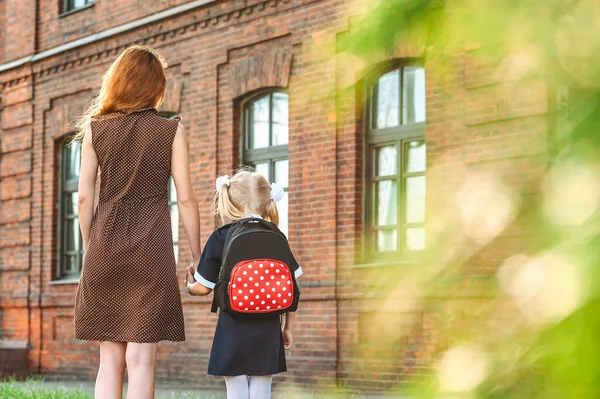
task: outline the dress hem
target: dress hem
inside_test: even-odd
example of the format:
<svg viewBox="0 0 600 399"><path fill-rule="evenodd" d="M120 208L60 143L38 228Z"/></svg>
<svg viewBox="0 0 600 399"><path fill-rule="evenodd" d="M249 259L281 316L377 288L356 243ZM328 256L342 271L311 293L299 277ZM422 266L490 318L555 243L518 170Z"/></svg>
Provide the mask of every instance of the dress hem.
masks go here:
<svg viewBox="0 0 600 399"><path fill-rule="evenodd" d="M116 342L139 343L157 343L166 341L169 342L183 342L186 340L185 337L181 338L164 338L156 340L157 339L121 339L118 337L113 337L91 338L81 338L74 335L74 339L79 340L87 341L106 342Z"/></svg>
<svg viewBox="0 0 600 399"><path fill-rule="evenodd" d="M207 372L207 375L209 375L221 377L232 377L245 375L248 376L263 376L274 375L287 372L287 368L286 370L274 372L275 373L230 373L232 374L226 373L228 374L222 373L215 373Z"/></svg>

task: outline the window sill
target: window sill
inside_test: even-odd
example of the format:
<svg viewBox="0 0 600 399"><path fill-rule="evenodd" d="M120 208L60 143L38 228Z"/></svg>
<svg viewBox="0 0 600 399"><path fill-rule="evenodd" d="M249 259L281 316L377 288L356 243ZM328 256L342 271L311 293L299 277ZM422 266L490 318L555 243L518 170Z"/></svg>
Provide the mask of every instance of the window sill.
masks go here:
<svg viewBox="0 0 600 399"><path fill-rule="evenodd" d="M93 7L95 4L95 2L92 2L92 3L85 5L81 7L75 8L75 9L64 12L58 15L58 19L63 18L79 12Z"/></svg>
<svg viewBox="0 0 600 399"><path fill-rule="evenodd" d="M61 285L78 284L80 280L80 278L78 277L76 278L67 278L54 280L49 283L51 285Z"/></svg>

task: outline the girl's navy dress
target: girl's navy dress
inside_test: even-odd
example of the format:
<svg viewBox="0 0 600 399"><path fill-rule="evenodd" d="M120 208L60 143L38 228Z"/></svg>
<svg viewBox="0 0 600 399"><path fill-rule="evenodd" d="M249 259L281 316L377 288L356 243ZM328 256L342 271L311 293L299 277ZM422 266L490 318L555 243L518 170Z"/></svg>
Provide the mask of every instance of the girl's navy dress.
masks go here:
<svg viewBox="0 0 600 399"><path fill-rule="evenodd" d="M227 312L220 312L219 315L208 367L208 374L217 376L260 375L270 375L287 371L284 347L279 315L265 316L257 318L233 315ZM225 226L215 230L206 243L202 256L195 274L195 279L201 284L213 290L217 280L220 268L225 238L229 227ZM294 259L291 268L297 278L302 274L302 270Z"/></svg>

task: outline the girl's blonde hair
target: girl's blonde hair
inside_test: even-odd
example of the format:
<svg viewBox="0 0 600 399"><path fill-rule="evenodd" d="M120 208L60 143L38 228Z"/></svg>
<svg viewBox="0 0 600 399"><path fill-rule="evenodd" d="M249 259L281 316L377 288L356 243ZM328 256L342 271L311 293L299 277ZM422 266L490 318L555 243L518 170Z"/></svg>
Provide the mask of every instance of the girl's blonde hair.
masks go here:
<svg viewBox="0 0 600 399"><path fill-rule="evenodd" d="M75 126L76 133L73 140L82 139L87 125L92 117L112 113L126 109L153 108L159 107L164 99L167 84L165 74L167 65L163 58L152 47L145 45L132 45L123 51L106 72L103 77L99 95L93 99L85 114L78 120Z"/></svg>
<svg viewBox="0 0 600 399"><path fill-rule="evenodd" d="M264 176L250 170L244 169L237 172L229 181L229 185L224 183L216 195L216 205L217 213L220 217L222 222L225 223L243 218L252 213L256 213L262 216L266 220L278 225L279 221L279 216L275 201L271 197L271 186Z"/></svg>

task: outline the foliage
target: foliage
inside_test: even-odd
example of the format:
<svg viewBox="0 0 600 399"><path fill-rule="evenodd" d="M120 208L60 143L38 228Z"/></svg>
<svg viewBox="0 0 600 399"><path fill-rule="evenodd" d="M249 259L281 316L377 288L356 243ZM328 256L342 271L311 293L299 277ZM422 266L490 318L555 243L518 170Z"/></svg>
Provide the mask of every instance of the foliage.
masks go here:
<svg viewBox="0 0 600 399"><path fill-rule="evenodd" d="M600 311L600 78L600 40L595 31L600 15L600 5L592 0L395 0L370 1L370 11L343 39L338 55L362 58L361 66L379 62L383 51L392 57L395 49L405 44L423 43L426 69L430 60L439 58L430 65L456 67L465 53L478 58L479 65L494 65L509 80L498 83L497 87L514 89L528 84L534 76L547 82L548 144L542 162L546 165L533 185L525 187L505 183L506 169L479 171L474 165L462 165L466 173L456 189L464 197L473 199L468 207L447 202L438 209L435 201L428 200L428 233L433 231L427 265L417 270L402 270L386 284L393 286L389 293L410 292L407 311L420 315L437 312L438 318L432 322L438 337L428 359L431 371L397 388L416 397L509 398L600 398ZM482 277L470 269L479 251L516 228L524 233L517 253L505 250L496 270ZM478 233L490 226L487 238L483 243L469 231L473 224ZM394 343L398 338L387 335L373 338ZM390 323L390 309L384 309L385 323ZM479 290L473 289L473 281L478 279ZM492 94L495 86L486 88Z"/></svg>

